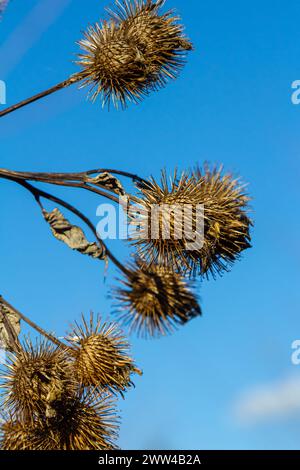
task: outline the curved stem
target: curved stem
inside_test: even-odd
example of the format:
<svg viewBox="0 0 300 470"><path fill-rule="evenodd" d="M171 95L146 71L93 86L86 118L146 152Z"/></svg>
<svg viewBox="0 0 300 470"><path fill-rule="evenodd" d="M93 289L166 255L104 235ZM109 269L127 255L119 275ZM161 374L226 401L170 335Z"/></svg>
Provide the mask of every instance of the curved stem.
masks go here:
<svg viewBox="0 0 300 470"><path fill-rule="evenodd" d="M46 90L35 95L18 103L7 108L1 111L0 112L0 118L21 108L29 104L39 100L53 93L71 85L83 79L81 73L76 73L67 79Z"/></svg>
<svg viewBox="0 0 300 470"><path fill-rule="evenodd" d="M41 181L45 182L50 179L54 180L61 180L84 181L89 176L94 174L105 173L105 172L122 176L126 177L134 181L137 181L141 183L147 183L147 181L137 175L132 173L114 169L108 169L104 168L89 170L84 172L70 173L57 173L35 172L24 172L9 170L4 169L0 168L0 176L3 175L13 176L19 179L23 179L35 181Z"/></svg>

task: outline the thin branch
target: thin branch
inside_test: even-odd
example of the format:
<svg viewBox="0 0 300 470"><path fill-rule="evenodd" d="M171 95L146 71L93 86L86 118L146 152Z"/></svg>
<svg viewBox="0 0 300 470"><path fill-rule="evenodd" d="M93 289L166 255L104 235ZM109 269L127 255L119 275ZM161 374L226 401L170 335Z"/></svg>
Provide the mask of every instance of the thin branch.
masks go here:
<svg viewBox="0 0 300 470"><path fill-rule="evenodd" d="M110 200L118 204L120 202L118 198L115 196L109 193L107 193L99 189L89 185L85 183L78 183L74 182L64 181L52 180L50 179L46 181L41 181L46 184L50 184L67 187L79 188L84 189L97 194Z"/></svg>
<svg viewBox="0 0 300 470"><path fill-rule="evenodd" d="M82 80L82 75L79 73L73 75L67 79L48 89L31 97L20 102L7 108L0 112L0 118L21 108L29 104L39 100L53 93L69 86L81 80Z"/></svg>
<svg viewBox="0 0 300 470"><path fill-rule="evenodd" d="M121 170L100 169L85 171L87 172L73 173L55 173L33 172L21 172L12 170L2 169L0 167L0 177L4 178L11 177L11 179L34 181L50 184L84 189L97 194L123 206L125 202L119 198L118 198L109 192L104 192L88 181L90 175L106 172L123 176L139 182L147 184L147 181L134 174L125 172ZM134 202L138 202L138 199L132 195L128 195L128 198ZM97 182L97 186L101 186L106 189L108 188L103 184Z"/></svg>

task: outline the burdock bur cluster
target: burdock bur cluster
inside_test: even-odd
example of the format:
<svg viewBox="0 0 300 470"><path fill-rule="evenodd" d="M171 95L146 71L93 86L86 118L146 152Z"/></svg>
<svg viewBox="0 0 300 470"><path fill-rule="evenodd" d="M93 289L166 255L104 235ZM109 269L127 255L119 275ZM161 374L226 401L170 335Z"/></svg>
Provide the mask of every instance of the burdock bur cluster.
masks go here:
<svg viewBox="0 0 300 470"><path fill-rule="evenodd" d="M52 235L72 249L99 262L113 263L119 273L119 284L113 287L115 321L105 321L92 314L74 325L63 337L47 332L0 296L0 340L7 353L7 360L1 369L2 407L0 445L3 450L104 450L117 448L119 420L115 401L133 385L133 376L141 373L131 356L129 343L121 327L147 337L163 336L202 314L196 292L197 280L214 278L230 269L250 243L249 197L242 181L219 167L206 164L180 172L175 170L171 177L163 170L160 179L152 177L146 179L128 171L100 168L77 173L45 173L0 169L0 178L18 185L33 196ZM130 103L137 104L150 93L158 90L177 77L193 47L175 11L164 11L164 0L116 0L113 10L107 10L106 19L89 27L78 42L80 50L76 62L78 71L58 84L1 111L2 117L73 84L88 90L88 95L94 102L99 97L104 107L114 106L124 108ZM98 234L94 224L83 212L54 193L44 189L60 186L90 192L115 204L121 204L125 197L128 203L128 221L140 229L129 240L133 258L127 262L119 261ZM188 249L189 238L183 229L183 237L177 237L175 225L186 223L194 230L197 224L195 207L204 207L202 243L194 249ZM186 221L179 222L163 208L192 206ZM21 337L21 323L26 323L40 335L34 341L28 336ZM157 219L158 237L152 237L152 206L161 208ZM93 235L93 241L86 238L86 228ZM133 183L129 191L123 181ZM169 237L163 235L168 222ZM70 215L78 221L77 225L68 219Z"/></svg>

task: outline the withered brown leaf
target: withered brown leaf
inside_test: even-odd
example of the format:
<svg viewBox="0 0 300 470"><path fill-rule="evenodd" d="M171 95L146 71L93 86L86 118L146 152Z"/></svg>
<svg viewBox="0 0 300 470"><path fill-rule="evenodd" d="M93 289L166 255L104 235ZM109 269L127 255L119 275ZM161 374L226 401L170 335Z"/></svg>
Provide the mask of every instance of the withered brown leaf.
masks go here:
<svg viewBox="0 0 300 470"><path fill-rule="evenodd" d="M63 242L72 249L77 251L85 255L91 256L93 258L102 260L106 259L106 256L104 248L94 242L92 243L87 240L83 231L80 227L74 225L69 222L60 211L57 207L53 211L49 212L43 210L43 214L46 221L50 226L52 232L55 237L59 240Z"/></svg>

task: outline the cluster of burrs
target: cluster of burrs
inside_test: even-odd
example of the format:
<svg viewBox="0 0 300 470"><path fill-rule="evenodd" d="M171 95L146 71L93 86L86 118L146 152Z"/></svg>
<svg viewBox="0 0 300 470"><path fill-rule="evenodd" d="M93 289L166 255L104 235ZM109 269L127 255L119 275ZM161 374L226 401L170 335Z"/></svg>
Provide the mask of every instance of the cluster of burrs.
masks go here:
<svg viewBox="0 0 300 470"><path fill-rule="evenodd" d="M1 408L5 410L0 427L0 448L4 450L103 450L114 449L118 431L118 420L114 398L119 393L123 394L132 384L131 377L133 373L141 373L136 367L129 354L129 346L128 341L115 323L102 322L100 317L94 318L92 313L88 321L82 317L82 324L77 324L68 334L64 342L46 333L33 343L28 336L22 343L16 339L14 344L9 343L12 351L0 375L0 385L2 389ZM1 304L2 312L12 316L13 310Z"/></svg>
<svg viewBox="0 0 300 470"><path fill-rule="evenodd" d="M200 315L201 311L194 289L195 278L214 277L228 270L250 244L249 198L241 181L219 167L198 168L168 177L164 170L159 181L153 178L145 179L121 170L99 169L78 173L34 173L0 169L0 178L16 183L32 194L54 236L73 250L101 261L111 261L123 275L121 283L114 291L116 302L115 312L120 322L144 336L160 336ZM0 447L7 450L102 450L115 448L118 424L113 398L132 385L131 374L140 372L130 357L128 343L116 323L101 322L99 317L77 324L63 340L45 331L14 308L0 297L0 341L11 354L1 374L2 406L5 411L0 427ZM108 19L89 27L78 43L81 49L76 61L81 70L59 84L7 108L0 112L1 117L77 82L90 88L89 95L92 100L101 97L103 104L125 107L129 101L136 103L152 91L161 88L171 79L176 78L185 61L186 52L192 50L192 44L185 36L179 19L173 11L161 12L165 0L116 0L115 10L108 10ZM132 230L130 239L133 250L133 262L121 263L107 247L90 219L76 207L62 199L31 184L32 180L41 184L76 188L94 193L126 208L127 221ZM19 341L20 319L37 330L43 339ZM133 192L126 192L122 183L115 175L131 179L135 183ZM80 226L74 225L60 210L69 212L80 220ZM82 227L86 227L93 233L94 241L89 241ZM42 205L44 200L57 206L50 212Z"/></svg>
<svg viewBox="0 0 300 470"><path fill-rule="evenodd" d="M240 258L242 251L250 247L250 228L252 223L247 214L249 198L245 192L244 185L230 174L223 173L222 169L205 167L204 172L198 168L194 171L184 172L179 176L175 173L169 180L164 171L158 183L154 178L137 185L139 193L134 199L134 208L130 214L131 223L138 227L131 240L138 253L138 261L129 268L122 287L117 290L117 295L123 307L121 311L121 319L145 335L165 334L178 324L183 324L202 313L192 289L196 276L210 278L229 270L235 260ZM198 242L193 241L198 234Z"/></svg>

